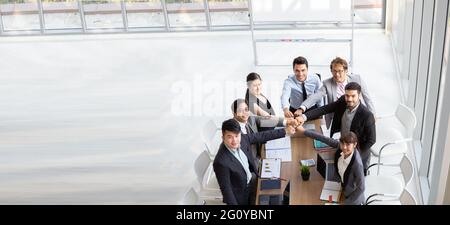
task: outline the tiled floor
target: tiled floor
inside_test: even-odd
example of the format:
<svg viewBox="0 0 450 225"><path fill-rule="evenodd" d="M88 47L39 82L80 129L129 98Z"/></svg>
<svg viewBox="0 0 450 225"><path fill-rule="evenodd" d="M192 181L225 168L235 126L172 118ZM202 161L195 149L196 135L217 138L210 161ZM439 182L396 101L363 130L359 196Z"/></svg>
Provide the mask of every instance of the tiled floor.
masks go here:
<svg viewBox="0 0 450 225"><path fill-rule="evenodd" d="M281 113L279 99L283 79L292 72L290 66L280 67L254 67L250 32L234 32L94 35L26 37L5 37L0 40L0 103L1 109L0 138L0 204L176 204L195 181L193 166L194 160L203 148L199 135L202 125L210 118L218 122L231 116L229 106L236 97L243 97L245 90L245 76L254 70L262 75L265 93ZM379 115L392 113L399 101L399 91L389 38L380 30L356 30L355 35L355 66L353 71L362 75L367 83ZM330 76L325 68L311 68L311 70Z"/></svg>

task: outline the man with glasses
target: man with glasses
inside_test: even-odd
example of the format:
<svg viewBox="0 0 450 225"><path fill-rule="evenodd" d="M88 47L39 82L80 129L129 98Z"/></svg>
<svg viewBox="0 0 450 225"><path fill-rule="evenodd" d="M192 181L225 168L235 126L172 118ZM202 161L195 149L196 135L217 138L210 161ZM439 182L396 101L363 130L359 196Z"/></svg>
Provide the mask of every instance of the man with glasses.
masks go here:
<svg viewBox="0 0 450 225"><path fill-rule="evenodd" d="M355 74L348 74L348 64L346 60L339 57L336 57L330 64L330 69L332 74L332 78L327 79L323 81L323 85L316 93L309 96L305 102L304 100L300 108L302 113L312 107L318 102L326 95L326 104L332 103L338 99L345 94L344 88L348 83L352 82L356 82L361 86L361 90L362 98L360 98L361 102L375 115L375 109L367 88L365 83L359 75ZM326 125L329 129L333 117L333 113L325 115Z"/></svg>

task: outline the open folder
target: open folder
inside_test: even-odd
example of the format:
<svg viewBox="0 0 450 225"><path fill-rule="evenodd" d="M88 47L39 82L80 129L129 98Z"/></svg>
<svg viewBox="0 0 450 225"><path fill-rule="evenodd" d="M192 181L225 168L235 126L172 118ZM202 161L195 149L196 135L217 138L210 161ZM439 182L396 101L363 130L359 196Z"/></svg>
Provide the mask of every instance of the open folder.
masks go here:
<svg viewBox="0 0 450 225"><path fill-rule="evenodd" d="M340 182L330 181L326 180L328 181L325 181L324 186L321 193L320 199L325 201L332 202L338 202L341 194L341 190L342 188Z"/></svg>
<svg viewBox="0 0 450 225"><path fill-rule="evenodd" d="M269 159L267 158L262 160L261 171L261 178L280 178L281 168L281 161L283 161L279 158L271 158Z"/></svg>

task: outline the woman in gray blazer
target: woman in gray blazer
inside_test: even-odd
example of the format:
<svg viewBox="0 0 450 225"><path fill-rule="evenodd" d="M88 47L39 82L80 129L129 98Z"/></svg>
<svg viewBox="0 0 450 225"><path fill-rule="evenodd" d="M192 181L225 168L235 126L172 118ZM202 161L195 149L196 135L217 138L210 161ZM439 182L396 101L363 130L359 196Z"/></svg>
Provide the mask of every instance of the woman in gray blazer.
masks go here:
<svg viewBox="0 0 450 225"><path fill-rule="evenodd" d="M356 149L357 145L357 137L355 133L351 132L342 136L339 141L325 136L313 130L306 130L301 126L296 129L302 133L304 133L304 135L323 142L332 147L337 148L335 155L334 162L336 174L335 174L341 182L345 199L343 200L344 204L355 205L359 205L364 204L365 200L364 194L365 184L364 167L359 153Z"/></svg>

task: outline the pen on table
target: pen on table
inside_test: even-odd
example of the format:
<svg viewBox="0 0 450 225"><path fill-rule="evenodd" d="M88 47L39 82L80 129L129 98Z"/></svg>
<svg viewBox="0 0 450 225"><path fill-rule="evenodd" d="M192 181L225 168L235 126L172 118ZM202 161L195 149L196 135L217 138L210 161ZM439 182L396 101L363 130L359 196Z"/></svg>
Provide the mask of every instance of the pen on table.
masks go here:
<svg viewBox="0 0 450 225"><path fill-rule="evenodd" d="M289 180L279 177L281 178L273 177L271 178L274 179L279 179L284 181L288 181Z"/></svg>

